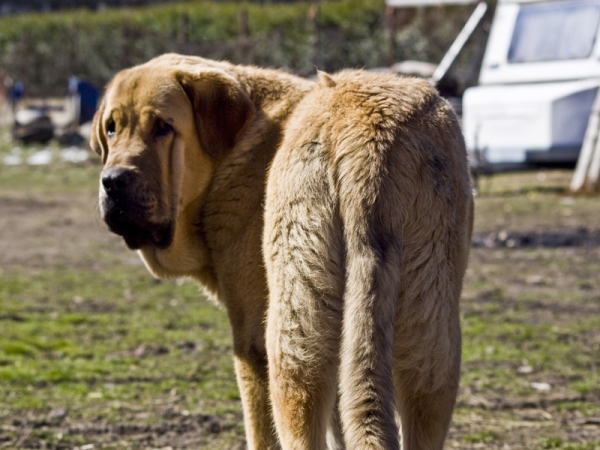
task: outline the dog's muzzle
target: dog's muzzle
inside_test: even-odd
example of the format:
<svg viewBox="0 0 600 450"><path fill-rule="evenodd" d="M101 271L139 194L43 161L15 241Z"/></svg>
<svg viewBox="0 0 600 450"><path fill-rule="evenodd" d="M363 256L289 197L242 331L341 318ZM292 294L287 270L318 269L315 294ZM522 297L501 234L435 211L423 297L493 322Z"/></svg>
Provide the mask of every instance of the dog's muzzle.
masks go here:
<svg viewBox="0 0 600 450"><path fill-rule="evenodd" d="M100 200L100 208L103 219L111 231L123 237L129 249L138 249L147 245L154 245L160 248L168 247L172 241L173 231L170 223L157 223L152 219L155 214L153 210L155 202L150 200L155 197L149 195L141 174L129 168L121 167L112 167L104 170L101 175Z"/></svg>

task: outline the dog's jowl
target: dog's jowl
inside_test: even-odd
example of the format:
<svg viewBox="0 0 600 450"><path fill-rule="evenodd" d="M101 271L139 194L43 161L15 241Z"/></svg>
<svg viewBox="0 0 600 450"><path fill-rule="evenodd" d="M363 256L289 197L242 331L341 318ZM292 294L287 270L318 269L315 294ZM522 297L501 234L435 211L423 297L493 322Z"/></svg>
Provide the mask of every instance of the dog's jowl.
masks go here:
<svg viewBox="0 0 600 450"><path fill-rule="evenodd" d="M129 248L137 250L150 272L159 278L193 277L226 307L233 331L235 365L242 401L249 449L400 449L442 449L451 418L459 380L461 341L458 307L470 241L473 209L464 143L453 111L426 81L357 71L344 72L312 82L283 72L170 54L118 73L108 87L95 117L91 145L105 163L100 178L100 208L109 229L122 237Z"/></svg>

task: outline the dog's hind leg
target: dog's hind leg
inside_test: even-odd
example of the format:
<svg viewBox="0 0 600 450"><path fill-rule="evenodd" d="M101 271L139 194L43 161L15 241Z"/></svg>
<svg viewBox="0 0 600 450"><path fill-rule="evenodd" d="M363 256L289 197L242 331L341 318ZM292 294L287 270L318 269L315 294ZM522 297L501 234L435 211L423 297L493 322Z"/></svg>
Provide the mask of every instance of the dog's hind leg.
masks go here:
<svg viewBox="0 0 600 450"><path fill-rule="evenodd" d="M340 415L339 410L339 395L338 398L334 412L331 416L327 434L327 450L345 450L345 447L343 439L343 433Z"/></svg>
<svg viewBox="0 0 600 450"><path fill-rule="evenodd" d="M287 450L324 450L326 446L326 433L336 402L344 272L343 256L344 252L341 229L334 202L330 195L325 166L317 145L310 143L304 149L281 149L271 169L267 195L263 246L269 289L269 301L266 336L269 365L270 389L274 418L282 446Z"/></svg>
<svg viewBox="0 0 600 450"><path fill-rule="evenodd" d="M319 348L315 348L317 340L327 334L326 328L312 325L306 327L305 320L310 320L303 312L293 309L279 308L276 301L274 307L269 308L267 339L269 351L270 387L273 414L282 448L289 450L325 450L327 446L327 427L334 410L337 386L337 353L328 341L332 336L325 338ZM301 301L307 301L307 297L300 297ZM325 310L320 314L328 314Z"/></svg>
<svg viewBox="0 0 600 450"><path fill-rule="evenodd" d="M457 327L449 340L454 340L453 349L448 353L452 354L446 362L447 366L433 365L429 371L422 371L417 368L394 371L397 406L401 419L402 450L442 450L450 423L454 406L459 382L460 362L460 335ZM407 354L398 358L406 360Z"/></svg>
<svg viewBox="0 0 600 450"><path fill-rule="evenodd" d="M436 391L424 393L413 392L408 388L400 394L399 407L402 423L402 450L442 450L452 415L456 394L456 383L448 383L448 385Z"/></svg>
<svg viewBox="0 0 600 450"><path fill-rule="evenodd" d="M459 383L461 350L461 337L458 300L468 251L468 238L462 247L457 244L460 240L460 233L442 233L443 227L437 227L432 233L432 239L408 240L403 277L405 281L400 308L396 320L396 332L394 354L394 384L397 408L402 420L402 450L442 450L450 422ZM410 242L420 242L416 248ZM422 230L425 221L419 221Z"/></svg>

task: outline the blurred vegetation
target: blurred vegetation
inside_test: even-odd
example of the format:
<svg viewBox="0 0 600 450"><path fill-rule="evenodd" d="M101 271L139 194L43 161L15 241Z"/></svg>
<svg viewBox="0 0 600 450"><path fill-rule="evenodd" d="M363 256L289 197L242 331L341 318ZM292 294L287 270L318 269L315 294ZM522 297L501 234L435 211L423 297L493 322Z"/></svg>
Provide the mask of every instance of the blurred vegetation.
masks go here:
<svg viewBox="0 0 600 450"><path fill-rule="evenodd" d="M415 60L439 62L472 11L472 6L452 6L414 9L395 12L396 27L393 33L389 31L389 20L384 1L334 0L317 3L304 2L268 4L197 1L136 8L108 9L98 12L81 9L68 12L24 15L0 18L0 68L5 69L13 79L24 82L27 96L61 95L67 91L67 77L74 74L101 87L120 69L143 62L164 52L176 52L257 65L284 68L303 75L313 74L316 67L328 71L358 67L369 68L389 65L390 61ZM463 66L469 66L470 51ZM392 35L396 45L390 51Z"/></svg>

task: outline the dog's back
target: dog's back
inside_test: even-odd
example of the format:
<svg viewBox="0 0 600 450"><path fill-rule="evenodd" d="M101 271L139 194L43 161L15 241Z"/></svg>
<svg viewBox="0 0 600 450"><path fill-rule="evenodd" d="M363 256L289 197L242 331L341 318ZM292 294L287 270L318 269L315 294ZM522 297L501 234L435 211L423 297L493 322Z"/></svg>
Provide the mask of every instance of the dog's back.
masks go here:
<svg viewBox="0 0 600 450"><path fill-rule="evenodd" d="M398 429L393 418L396 409L402 418L403 450L442 448L456 396L460 362L460 334L458 304L468 253L472 219L472 200L464 144L455 116L448 105L426 81L350 70L334 76L322 75L320 85L300 103L286 128L285 138L270 170L266 201L264 250L270 294L267 327L267 339L271 392L275 419L283 448L325 448L326 423L335 434L336 410L340 413L345 444L354 449L399 448Z"/></svg>

